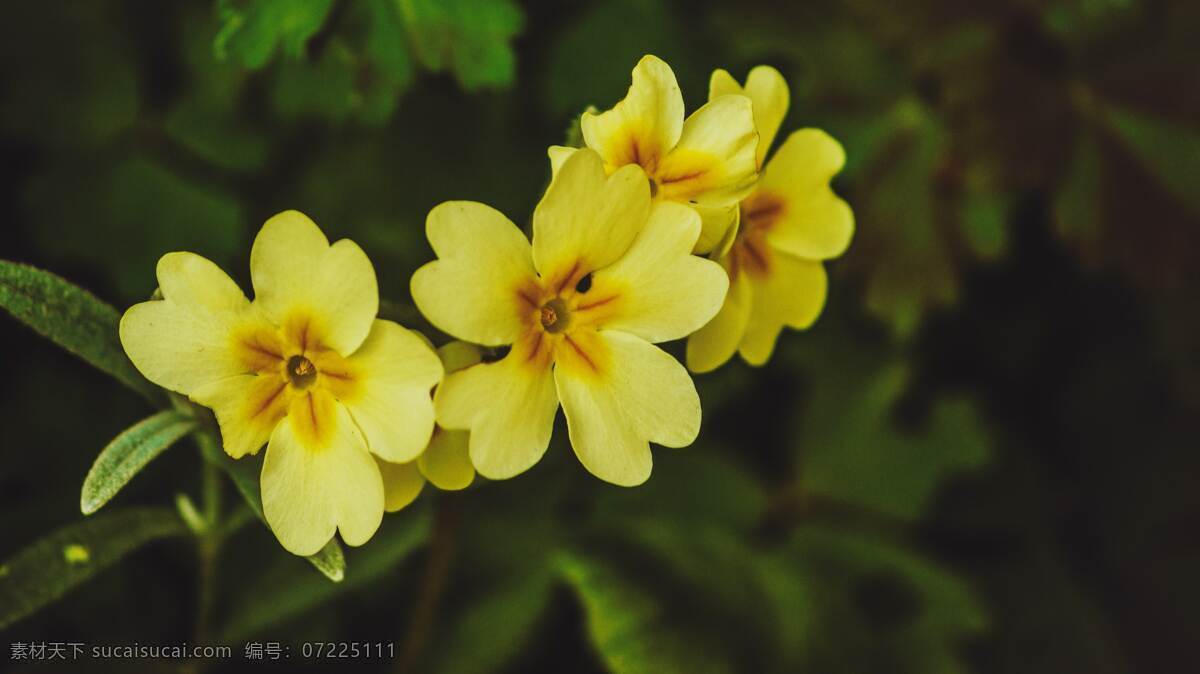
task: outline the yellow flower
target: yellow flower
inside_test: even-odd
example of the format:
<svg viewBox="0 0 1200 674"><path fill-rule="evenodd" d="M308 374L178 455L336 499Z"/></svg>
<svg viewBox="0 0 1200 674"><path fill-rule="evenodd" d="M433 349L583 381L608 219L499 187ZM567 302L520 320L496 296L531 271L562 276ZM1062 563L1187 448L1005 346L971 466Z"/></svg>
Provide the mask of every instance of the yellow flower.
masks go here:
<svg viewBox="0 0 1200 674"><path fill-rule="evenodd" d="M255 298L251 303L236 284L211 261L191 253L169 253L159 260L157 275L163 299L134 305L122 317L119 336L130 359L148 379L213 410L220 427L225 451L235 459L255 452L268 443L260 481L265 519L286 549L301 556L317 552L338 530L350 546L365 543L379 526L384 508L384 485L373 455L392 462L411 461L427 446L435 416L429 390L442 378L442 363L421 336L389 321L377 320L378 292L373 266L360 248L348 239L331 244L317 226L303 214L289 210L270 219L256 236L250 259Z"/></svg>
<svg viewBox="0 0 1200 674"><path fill-rule="evenodd" d="M599 153L610 173L627 164L639 164L649 178L652 197L689 205L702 216L702 230L693 249L705 254L719 242L738 217L737 203L749 193L757 177L756 153L758 144L750 100L739 91L726 96L715 96L685 120L682 95L671 68L660 59L649 54L641 59L632 72L632 84L625 98L608 111L600 114L584 113L580 123L585 144ZM575 149L556 146L548 149L554 173Z"/></svg>
<svg viewBox="0 0 1200 674"><path fill-rule="evenodd" d="M708 321L720 307L728 279L716 263L689 254L700 232L699 217L691 209L668 201L651 202L649 184L640 166L626 166L607 176L600 155L586 148L569 156L534 212L532 244L510 220L490 207L474 202L446 202L429 213L426 232L438 259L420 268L412 277L412 293L418 307L433 324L455 337L487 346L512 346L499 361L478 364L447 376L436 394L437 420L443 428L470 429L469 458L480 474L493 479L509 478L532 467L546 451L560 400L565 413L573 448L586 469L605 481L628 486L644 483L651 471L650 441L675 448L692 443L699 429L701 404L686 368L652 343L682 338Z"/></svg>
<svg viewBox="0 0 1200 674"><path fill-rule="evenodd" d="M783 326L802 329L811 325L823 309L828 281L821 261L840 256L848 246L855 228L851 208L830 189L830 181L846 160L840 143L818 129L802 129L791 134L767 163L753 192L740 205L740 224L714 252L730 277L730 290L720 313L687 341L687 366L698 373L713 370L738 352L749 364L760 365L768 360ZM732 94L743 93L753 101L753 110L760 140L758 160L760 164L785 115L789 98L787 85L778 71L764 65L752 70L743 89L725 70L714 71L710 85L710 100L718 100Z"/></svg>
<svg viewBox="0 0 1200 674"><path fill-rule="evenodd" d="M468 455L468 432L435 427L428 446L416 460L405 463L392 463L377 459L384 482L386 512L395 512L412 503L420 494L427 480L439 489L449 491L465 489L474 481L475 472ZM447 374L476 364L481 361L481 352L476 346L459 341L452 341L437 350Z"/></svg>

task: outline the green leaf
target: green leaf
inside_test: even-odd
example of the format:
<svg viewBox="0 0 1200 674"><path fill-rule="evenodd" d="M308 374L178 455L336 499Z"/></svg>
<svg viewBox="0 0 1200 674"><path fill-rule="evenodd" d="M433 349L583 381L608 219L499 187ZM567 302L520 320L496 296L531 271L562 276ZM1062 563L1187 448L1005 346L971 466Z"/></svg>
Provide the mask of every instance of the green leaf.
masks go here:
<svg viewBox="0 0 1200 674"><path fill-rule="evenodd" d="M1067 177L1056 193L1053 208L1056 229L1059 236L1084 250L1086 257L1095 258L1103 229L1101 154L1094 135L1084 132L1077 141L1074 157Z"/></svg>
<svg viewBox="0 0 1200 674"><path fill-rule="evenodd" d="M155 539L186 534L187 530L173 510L160 508L142 508L111 511L62 528L20 551L0 565L0 630L50 603L135 549Z"/></svg>
<svg viewBox="0 0 1200 674"><path fill-rule="evenodd" d="M501 669L521 652L522 648L533 639L535 626L549 605L552 594L552 576L543 568L487 592L473 601L453 622L438 647L430 671L446 674L484 674Z"/></svg>
<svg viewBox="0 0 1200 674"><path fill-rule="evenodd" d="M557 559L557 567L562 577L579 597L585 611L588 636L603 662L615 674L661 674L665 672L686 672L690 674L732 674L736 669L716 651L712 640L698 640L685 633L668 613L668 606L629 574L622 573L613 563L572 552L565 552Z"/></svg>
<svg viewBox="0 0 1200 674"><path fill-rule="evenodd" d="M809 576L815 602L813 649L809 670L834 674L870 671L921 672L925 674L964 674L968 671L956 653L962 639L979 634L989 624L982 605L966 583L935 564L895 544L850 531L808 526L798 531L788 545L787 560Z"/></svg>
<svg viewBox="0 0 1200 674"><path fill-rule="evenodd" d="M511 43L523 26L523 13L512 0L397 0L401 21L413 50L424 68L436 72L450 70L465 90L472 91L484 88L508 87L515 80L516 60Z"/></svg>
<svg viewBox="0 0 1200 674"><path fill-rule="evenodd" d="M792 347L800 364L809 374L812 394L799 425L796 447L800 461L800 495L804 498L828 499L835 503L906 520L915 520L925 511L943 480L949 475L981 465L989 456L990 442L978 414L966 398L942 397L931 403L926 417L912 428L897 428L894 411L911 378L911 370L893 355L837 338L833 332L824 331L825 340L812 339Z"/></svg>
<svg viewBox="0 0 1200 674"><path fill-rule="evenodd" d="M231 0L219 0L217 7L222 26L214 40L214 52L219 59L232 58L249 68L256 69L265 66L280 45L287 57L298 58L303 55L307 42L324 24L333 4L333 0L244 0L238 3Z"/></svg>
<svg viewBox="0 0 1200 674"><path fill-rule="evenodd" d="M351 590L371 586L387 574L395 571L399 564L427 540L430 528L430 518L426 510L390 517L370 543L354 553L355 572L343 582L335 584L324 581L307 572L299 574L291 560L284 559L265 569L251 591L240 595L230 611L232 618L223 631L222 642L243 641L250 637L263 634L267 629L311 611Z"/></svg>
<svg viewBox="0 0 1200 674"><path fill-rule="evenodd" d="M896 335L906 338L913 335L926 312L932 308L953 303L957 298L959 286L958 273L949 245L937 221L938 213L934 182L936 170L943 153L945 130L933 114L917 101L905 98L896 105L893 115L898 126L895 142L899 145L897 152L884 153L885 163L877 169L881 172L869 180L870 190L865 196L859 238L854 245L859 252L854 261L868 274L865 303L871 312L889 323Z"/></svg>
<svg viewBox="0 0 1200 674"><path fill-rule="evenodd" d="M92 514L106 503L152 460L193 429L197 422L193 419L176 411L166 410L158 413L138 423L121 433L101 451L85 479L81 495L81 511L86 515Z"/></svg>
<svg viewBox="0 0 1200 674"><path fill-rule="evenodd" d="M112 376L155 403L163 402L163 393L137 371L124 353L118 338L119 315L115 309L84 290L51 273L18 263L0 260L0 305L13 316L55 343Z"/></svg>
<svg viewBox="0 0 1200 674"><path fill-rule="evenodd" d="M245 457L239 460L234 460L224 453L216 439L209 433L199 433L197 440L206 459L215 463L227 473L250 508L265 525L266 522L262 507L259 479L261 460L257 457ZM341 583L345 577L345 558L341 547L335 536L318 552L305 558L332 582Z"/></svg>
<svg viewBox="0 0 1200 674"><path fill-rule="evenodd" d="M1101 118L1143 168L1163 185L1165 189L1195 214L1200 214L1200 192L1196 190L1195 179L1200 173L1200 130L1193 126L1154 117L1131 109L1106 104L1101 106Z"/></svg>

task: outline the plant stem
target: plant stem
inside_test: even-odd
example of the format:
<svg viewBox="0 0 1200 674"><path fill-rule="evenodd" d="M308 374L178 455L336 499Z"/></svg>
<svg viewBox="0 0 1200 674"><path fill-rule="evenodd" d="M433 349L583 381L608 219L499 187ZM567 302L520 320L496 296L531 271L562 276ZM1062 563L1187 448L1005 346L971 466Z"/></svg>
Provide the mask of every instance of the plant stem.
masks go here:
<svg viewBox="0 0 1200 674"><path fill-rule="evenodd" d="M415 671L431 637L439 603L444 591L452 562L457 550L457 532L460 515L459 511L461 499L453 492L438 492L434 501L434 518L431 544L422 575L418 597L410 616L406 632L400 647L400 654L394 671L398 674L408 674Z"/></svg>
<svg viewBox="0 0 1200 674"><path fill-rule="evenodd" d="M222 477L218 466L204 458L202 452L202 506L205 525L197 540L198 586L198 605L194 639L197 644L205 644L211 636L211 623L216 594L216 566L224 531L220 525L222 490ZM196 435L199 443L214 443L218 441L208 432L202 432Z"/></svg>

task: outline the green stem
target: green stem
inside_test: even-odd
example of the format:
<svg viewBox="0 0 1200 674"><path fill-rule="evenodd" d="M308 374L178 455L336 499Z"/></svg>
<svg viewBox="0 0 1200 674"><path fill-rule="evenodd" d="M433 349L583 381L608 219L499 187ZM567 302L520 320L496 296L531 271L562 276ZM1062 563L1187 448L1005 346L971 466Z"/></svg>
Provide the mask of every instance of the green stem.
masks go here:
<svg viewBox="0 0 1200 674"><path fill-rule="evenodd" d="M433 625L437 617L437 609L443 595L452 562L456 554L461 499L453 492L439 492L434 500L434 518L431 544L422 575L419 595L411 613L394 671L398 674L408 674L415 671L433 633Z"/></svg>
<svg viewBox="0 0 1200 674"><path fill-rule="evenodd" d="M216 594L216 568L224 531L220 524L223 481L219 467L203 457L201 453L202 472L202 508L205 524L197 539L198 585L198 609L195 629L194 642L198 644L207 643L211 636L211 624ZM208 431L197 434L198 442L208 444L219 442Z"/></svg>

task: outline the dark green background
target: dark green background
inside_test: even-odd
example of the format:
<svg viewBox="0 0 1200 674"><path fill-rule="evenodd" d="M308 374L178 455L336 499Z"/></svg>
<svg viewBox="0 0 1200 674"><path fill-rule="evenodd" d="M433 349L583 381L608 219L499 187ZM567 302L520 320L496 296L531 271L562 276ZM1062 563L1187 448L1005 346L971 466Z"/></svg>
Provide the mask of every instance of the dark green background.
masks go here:
<svg viewBox="0 0 1200 674"><path fill-rule="evenodd" d="M246 286L249 243L265 218L288 207L309 213L332 238L353 237L374 260L383 296L404 305L410 272L432 256L421 230L428 209L448 198L484 201L525 223L549 176L545 146L562 143L581 109L617 101L639 56L654 52L674 67L690 110L704 102L709 72L725 66L739 78L760 62L777 66L792 86L792 106L782 132L820 125L844 143L849 163L835 184L857 215L856 240L832 269L827 312L808 333L785 332L767 368L734 363L697 379L706 415L700 440L688 450L657 449L654 476L631 491L593 480L572 456L561 424L545 461L521 477L455 494L426 493L361 549L348 550L347 582L333 587L253 522L226 545L219 570L216 635L234 645L236 669L246 640L291 642L294 668L302 640L396 642L410 672L958 672L1040 674L1184 671L1200 640L1200 137L1200 5L1146 0L752 2L334 1L159 2L146 1L6 3L0 28L0 256L51 269L123 309L154 291L154 261L167 250L192 250L212 257ZM136 395L5 317L0 397L0 559L78 519L79 486L97 452L120 431L151 412ZM195 636L196 572L191 544L177 540L154 543L2 635L4 642L177 643ZM197 493L200 462L187 442L152 463L109 507L171 504L177 492ZM108 669L168 670L174 662L137 662ZM356 664L395 671L397 662Z"/></svg>

